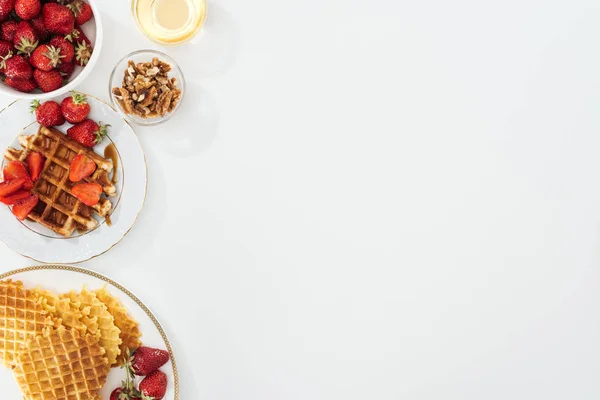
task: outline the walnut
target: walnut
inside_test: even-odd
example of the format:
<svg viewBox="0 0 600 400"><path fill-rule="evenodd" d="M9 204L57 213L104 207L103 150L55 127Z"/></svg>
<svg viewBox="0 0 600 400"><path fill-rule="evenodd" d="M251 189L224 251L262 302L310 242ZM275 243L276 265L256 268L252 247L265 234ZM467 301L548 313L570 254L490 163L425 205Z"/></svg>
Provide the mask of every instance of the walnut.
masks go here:
<svg viewBox="0 0 600 400"><path fill-rule="evenodd" d="M121 87L112 88L112 93L118 104L126 114L132 114L144 118L152 118L161 117L173 110L181 100L182 92L177 86L177 78L169 78L168 73L171 69L171 65L155 57L150 62L136 63L130 60L125 71Z"/></svg>

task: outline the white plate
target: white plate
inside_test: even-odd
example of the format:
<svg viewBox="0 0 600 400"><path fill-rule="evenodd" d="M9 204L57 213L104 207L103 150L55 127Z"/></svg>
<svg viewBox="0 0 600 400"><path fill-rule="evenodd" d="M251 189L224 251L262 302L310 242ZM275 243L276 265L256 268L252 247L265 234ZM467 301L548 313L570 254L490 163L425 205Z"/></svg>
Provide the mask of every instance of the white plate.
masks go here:
<svg viewBox="0 0 600 400"><path fill-rule="evenodd" d="M45 265L41 266L31 267L0 274L0 280L9 279L23 281L26 288L32 288L39 285L58 293L81 289L84 284L90 289L97 289L106 285L110 293L118 297L139 325L142 335L142 341L144 345L168 350L170 354L170 361L160 369L168 376L168 387L164 400L179 400L179 384L176 363L169 341L162 327L150 310L136 297L124 287L108 278L95 272L70 266ZM10 370L0 367L0 386L3 400L18 400L23 398L21 391L16 383ZM109 374L107 383L101 392L102 400L109 400L110 394L115 388L120 387L121 382L124 378L124 370L114 367Z"/></svg>
<svg viewBox="0 0 600 400"><path fill-rule="evenodd" d="M111 142L115 144L120 158L117 173L117 197L110 197L113 207L111 216L112 226L108 226L103 219L97 228L83 234L75 233L71 238L65 238L38 224L28 221L22 223L15 218L8 207L0 204L0 240L19 254L37 261L47 263L71 264L82 262L107 252L127 234L135 222L142 208L146 196L147 173L144 153L133 129L111 106L87 94L91 108L90 119L112 125L108 129L108 137L94 150L102 156L104 150ZM7 147L21 148L16 138L23 133L32 134L36 132L38 127L33 114L29 113L30 102L25 100L17 100L0 112L0 148L2 155ZM64 133L71 125L67 123L57 128ZM66 95L53 99L59 103ZM3 159L0 166L4 165Z"/></svg>

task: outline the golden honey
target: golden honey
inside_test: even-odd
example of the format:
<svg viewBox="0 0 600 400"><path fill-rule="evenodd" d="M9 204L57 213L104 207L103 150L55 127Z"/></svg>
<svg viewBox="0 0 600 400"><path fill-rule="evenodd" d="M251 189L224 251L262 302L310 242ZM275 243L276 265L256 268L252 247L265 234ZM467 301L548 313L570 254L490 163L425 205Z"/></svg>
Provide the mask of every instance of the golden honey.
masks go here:
<svg viewBox="0 0 600 400"><path fill-rule="evenodd" d="M133 0L132 4L134 17L139 27L146 36L157 42L165 44L175 44L182 43L192 38L200 29L203 25L206 19L207 7L206 0Z"/></svg>

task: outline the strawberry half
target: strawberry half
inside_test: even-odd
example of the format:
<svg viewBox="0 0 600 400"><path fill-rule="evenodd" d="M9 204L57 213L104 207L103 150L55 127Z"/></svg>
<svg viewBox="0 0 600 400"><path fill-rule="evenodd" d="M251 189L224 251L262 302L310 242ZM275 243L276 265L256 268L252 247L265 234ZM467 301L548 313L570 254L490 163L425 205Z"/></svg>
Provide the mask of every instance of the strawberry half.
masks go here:
<svg viewBox="0 0 600 400"><path fill-rule="evenodd" d="M28 155L26 160L31 176L31 178L34 182L38 180L42 172L45 161L45 159L43 155L37 152L33 152Z"/></svg>
<svg viewBox="0 0 600 400"><path fill-rule="evenodd" d="M27 217L35 207L39 200L37 195L33 195L29 197L18 201L14 204L12 208L12 212L18 219L22 221L26 219Z"/></svg>
<svg viewBox="0 0 600 400"><path fill-rule="evenodd" d="M72 194L86 205L92 207L98 203L100 199L102 192L102 186L96 183L80 183L72 188Z"/></svg>
<svg viewBox="0 0 600 400"><path fill-rule="evenodd" d="M25 164L19 161L9 161L3 170L3 176L5 181L15 180L16 179L25 178L29 179L30 177L29 173L26 168Z"/></svg>
<svg viewBox="0 0 600 400"><path fill-rule="evenodd" d="M27 198L31 196L31 193L27 190L18 190L18 191L8 196L4 197L0 197L0 202L5 204L8 205L12 205L19 201Z"/></svg>
<svg viewBox="0 0 600 400"><path fill-rule="evenodd" d="M0 197L6 197L16 192L21 189L23 189L29 179L27 178L20 178L17 179L0 183Z"/></svg>
<svg viewBox="0 0 600 400"><path fill-rule="evenodd" d="M69 177L70 181L75 182L79 182L93 174L97 167L94 162L84 155L81 154L74 157L71 163Z"/></svg>

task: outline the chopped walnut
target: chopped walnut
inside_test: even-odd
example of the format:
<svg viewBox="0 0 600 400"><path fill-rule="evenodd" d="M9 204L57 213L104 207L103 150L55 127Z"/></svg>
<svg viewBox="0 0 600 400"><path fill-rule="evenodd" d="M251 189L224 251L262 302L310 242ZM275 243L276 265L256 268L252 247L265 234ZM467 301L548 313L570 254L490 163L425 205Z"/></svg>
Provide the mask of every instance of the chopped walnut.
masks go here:
<svg viewBox="0 0 600 400"><path fill-rule="evenodd" d="M168 113L172 112L179 102L182 96L182 91L177 85L177 78L169 78L168 73L171 69L171 66L155 57L149 62L135 64L132 60L128 60L128 65L125 71L122 86L113 88L112 93L119 105L126 114L130 114L145 118L150 118L161 117Z"/></svg>

